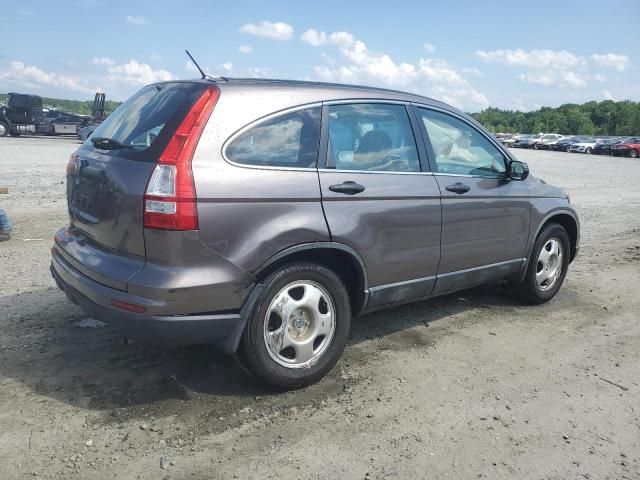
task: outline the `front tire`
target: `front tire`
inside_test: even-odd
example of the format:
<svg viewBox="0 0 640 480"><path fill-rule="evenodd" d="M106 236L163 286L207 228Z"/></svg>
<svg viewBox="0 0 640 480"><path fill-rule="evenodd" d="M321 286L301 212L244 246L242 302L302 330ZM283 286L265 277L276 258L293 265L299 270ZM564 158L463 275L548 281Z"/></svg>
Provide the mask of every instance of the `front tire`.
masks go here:
<svg viewBox="0 0 640 480"><path fill-rule="evenodd" d="M333 272L325 267L311 263L292 263L271 274L264 282L265 286L250 316L242 341L242 353L244 361L253 375L263 382L280 389L297 389L316 383L328 373L338 361L345 347L351 327L351 311L348 293L340 278Z"/></svg>
<svg viewBox="0 0 640 480"><path fill-rule="evenodd" d="M639 154L637 150L633 149L631 149L629 154L631 158L638 158Z"/></svg>
<svg viewBox="0 0 640 480"><path fill-rule="evenodd" d="M551 223L543 228L537 238L530 255L524 280L515 286L515 293L520 300L529 304L540 304L548 302L558 293L566 275L570 258L570 241L566 230L559 224Z"/></svg>
<svg viewBox="0 0 640 480"><path fill-rule="evenodd" d="M587 148L585 151L586 154L590 154L592 153L592 149L591 148Z"/></svg>
<svg viewBox="0 0 640 480"><path fill-rule="evenodd" d="M7 123L0 121L0 137L4 137L8 135L9 133L9 127Z"/></svg>

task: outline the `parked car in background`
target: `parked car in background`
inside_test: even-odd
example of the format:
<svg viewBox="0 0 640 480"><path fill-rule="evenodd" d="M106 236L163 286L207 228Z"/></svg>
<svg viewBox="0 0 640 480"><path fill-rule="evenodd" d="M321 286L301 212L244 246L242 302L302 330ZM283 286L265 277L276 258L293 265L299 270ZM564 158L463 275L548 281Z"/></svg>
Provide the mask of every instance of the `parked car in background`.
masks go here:
<svg viewBox="0 0 640 480"><path fill-rule="evenodd" d="M44 123L40 125L38 131L41 133L49 135L75 135L80 127L82 127L88 121L87 117L82 116L70 113L63 113L52 119L46 119Z"/></svg>
<svg viewBox="0 0 640 480"><path fill-rule="evenodd" d="M640 138L629 138L611 147L611 154L614 156L626 156L636 158L640 157Z"/></svg>
<svg viewBox="0 0 640 480"><path fill-rule="evenodd" d="M565 136L564 138L560 139L554 144L552 146L553 151L561 151L568 152L572 144L580 141L582 137L576 136Z"/></svg>
<svg viewBox="0 0 640 480"><path fill-rule="evenodd" d="M554 144L560 139L564 137L559 134L544 134L540 139L533 143L533 149L551 149Z"/></svg>
<svg viewBox="0 0 640 480"><path fill-rule="evenodd" d="M51 270L58 286L91 316L112 324L128 337L149 343L217 344L227 353L235 353L257 378L281 389L299 388L318 381L334 367L348 342L352 316L509 278L520 300L532 304L546 303L556 295L579 248L579 221L566 193L538 179L473 118L450 106L421 96L373 88L294 81L229 79L165 82L144 87L110 115L70 159L66 169L69 225L55 233Z"/></svg>
<svg viewBox="0 0 640 480"><path fill-rule="evenodd" d="M513 147L514 143L523 135L516 134L504 138L501 142L504 145L508 147Z"/></svg>
<svg viewBox="0 0 640 480"><path fill-rule="evenodd" d="M514 142L513 147L518 148L533 148L534 144L542 139L542 135L538 134L530 134L528 135L524 135L519 138Z"/></svg>
<svg viewBox="0 0 640 480"><path fill-rule="evenodd" d="M495 136L496 139L502 143L505 140L512 137L514 135L510 133L496 133Z"/></svg>
<svg viewBox="0 0 640 480"><path fill-rule="evenodd" d="M572 144L569 151L573 153L583 153L590 154L595 146L603 142L603 139L587 138Z"/></svg>
<svg viewBox="0 0 640 480"><path fill-rule="evenodd" d="M602 142L595 145L592 150L591 153L595 155L611 155L611 149L614 145L619 144L625 141L622 139L614 138L616 139L603 139Z"/></svg>
<svg viewBox="0 0 640 480"><path fill-rule="evenodd" d="M77 136L78 140L85 141L90 137L99 125L100 124L92 123L94 122L89 122L89 123L77 129Z"/></svg>

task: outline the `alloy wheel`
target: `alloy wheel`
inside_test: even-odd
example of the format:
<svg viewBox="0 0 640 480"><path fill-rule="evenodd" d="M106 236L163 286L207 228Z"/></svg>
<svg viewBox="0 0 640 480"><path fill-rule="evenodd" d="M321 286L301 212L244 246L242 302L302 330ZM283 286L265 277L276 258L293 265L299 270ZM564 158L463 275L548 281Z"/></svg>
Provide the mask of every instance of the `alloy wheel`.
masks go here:
<svg viewBox="0 0 640 480"><path fill-rule="evenodd" d="M546 291L553 287L561 276L563 264L563 249L561 241L554 237L547 241L541 250L537 260L536 273L536 282L541 291Z"/></svg>
<svg viewBox="0 0 640 480"><path fill-rule="evenodd" d="M332 298L325 288L315 282L304 280L290 283L280 290L273 298L266 312L264 320L264 339L269 356L279 364L288 368L299 368L310 367L324 354L330 345L336 329L336 309Z"/></svg>

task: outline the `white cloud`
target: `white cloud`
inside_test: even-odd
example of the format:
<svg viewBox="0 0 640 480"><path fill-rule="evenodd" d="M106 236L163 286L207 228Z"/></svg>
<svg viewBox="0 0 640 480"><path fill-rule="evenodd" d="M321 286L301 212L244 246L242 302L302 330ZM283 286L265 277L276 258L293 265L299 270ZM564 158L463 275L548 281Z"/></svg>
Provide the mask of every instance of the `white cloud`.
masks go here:
<svg viewBox="0 0 640 480"><path fill-rule="evenodd" d="M562 84L571 87L585 87L587 82L585 78L569 70L565 72L561 73L561 78Z"/></svg>
<svg viewBox="0 0 640 480"><path fill-rule="evenodd" d="M109 66L107 70L111 80L122 81L129 84L145 85L151 83L171 80L176 78L170 72L161 69L155 70L147 64L137 62L136 60L132 59L128 63L120 65Z"/></svg>
<svg viewBox="0 0 640 480"><path fill-rule="evenodd" d="M227 72L232 72L234 68L232 63L231 62L228 62L221 64L221 68Z"/></svg>
<svg viewBox="0 0 640 480"><path fill-rule="evenodd" d="M263 78L271 75L271 71L269 68L263 67L250 67L247 69L247 73L250 77L257 78Z"/></svg>
<svg viewBox="0 0 640 480"><path fill-rule="evenodd" d="M425 43L423 46L424 50L428 53L434 53L436 49L437 48L433 45L429 43Z"/></svg>
<svg viewBox="0 0 640 480"><path fill-rule="evenodd" d="M282 40L280 41L288 40L293 36L294 30L292 26L286 23L280 22L261 21L258 25L252 23L248 23L241 26L239 30L240 32L258 36L275 40Z"/></svg>
<svg viewBox="0 0 640 480"><path fill-rule="evenodd" d="M518 79L526 83L544 86L551 86L556 84L557 80L554 74L548 73L532 73L530 72L525 74L521 74L517 76Z"/></svg>
<svg viewBox="0 0 640 480"><path fill-rule="evenodd" d="M242 45L238 48L239 52L240 52L244 54L251 54L252 52L252 47L249 45Z"/></svg>
<svg viewBox="0 0 640 480"><path fill-rule="evenodd" d="M559 71L553 70L548 70L544 71L528 72L517 76L517 78L523 82L536 85L548 87L556 86L559 87L582 87L586 86L587 82L585 77L570 70L563 70Z"/></svg>
<svg viewBox="0 0 640 480"><path fill-rule="evenodd" d="M605 54L595 54L591 55L591 59L600 67L609 67L614 68L618 71L623 71L630 62L629 58L624 55L615 54L611 53Z"/></svg>
<svg viewBox="0 0 640 480"><path fill-rule="evenodd" d="M488 98L472 87L462 73L443 59L420 59L417 63L395 62L389 54L369 50L366 44L348 32L336 32L326 35L326 44L337 48L339 54L338 58L323 54L326 63L315 67L315 76L324 81L364 84L394 88L398 88L436 97L459 107L475 109L489 106Z"/></svg>
<svg viewBox="0 0 640 480"><path fill-rule="evenodd" d="M171 80L175 78L173 74L165 70L155 69L146 64L133 59L126 63L120 64L107 57L96 57L90 60L96 69L84 68L81 74L76 75L69 73L69 67L65 67L64 74L45 70L35 65L28 65L19 61L10 61L5 68L0 67L0 91L10 91L15 88L26 89L45 96L79 99L85 99L92 96L98 90L106 93L110 100L123 100L129 97L132 93L143 85L155 82Z"/></svg>
<svg viewBox="0 0 640 480"><path fill-rule="evenodd" d="M480 50L476 51L476 55L481 59L487 62L504 63L508 65L535 68L567 68L585 65L585 57L578 56L566 50L561 50L557 51L545 49L536 49L528 51L520 49L511 50L509 49L501 49L493 51L486 51Z"/></svg>
<svg viewBox="0 0 640 480"><path fill-rule="evenodd" d="M461 72L468 74L478 77L483 77L485 76L483 72L478 69L474 67L469 67L471 68L463 68L462 67Z"/></svg>
<svg viewBox="0 0 640 480"><path fill-rule="evenodd" d="M264 67L251 67L247 68L247 74L249 77L256 78L265 78L273 76L273 73L270 68Z"/></svg>
<svg viewBox="0 0 640 480"><path fill-rule="evenodd" d="M141 26L147 24L148 22L146 18L142 16L136 16L128 15L124 18L126 22L131 24Z"/></svg>
<svg viewBox="0 0 640 480"><path fill-rule="evenodd" d="M595 54L588 56L580 56L566 50L555 50L536 49L528 51L520 49L498 49L500 50L489 51L477 50L476 55L485 62L500 63L515 67L523 67L531 70L517 76L522 82L548 87L558 87L581 88L586 86L589 78L601 83L607 81L607 76L602 73L592 71L601 68L614 68L621 73L631 61L627 56L613 53Z"/></svg>
<svg viewBox="0 0 640 480"><path fill-rule="evenodd" d="M607 100L615 100L613 96L610 91L606 90L604 90L603 89L602 94L606 101Z"/></svg>
<svg viewBox="0 0 640 480"><path fill-rule="evenodd" d="M8 70L0 73L0 82L31 88L51 88L53 87L80 93L89 93L96 90L90 87L83 78L50 72L46 72L34 65L27 65L22 62L16 61L10 61Z"/></svg>
<svg viewBox="0 0 640 480"><path fill-rule="evenodd" d="M325 45L327 42L327 34L323 31L318 31L312 28L306 31L302 34L300 38L303 42L307 43L312 46L317 47Z"/></svg>
<svg viewBox="0 0 640 480"><path fill-rule="evenodd" d="M92 64L97 65L105 65L110 66L115 64L115 61L110 58L106 57L94 57L91 61Z"/></svg>

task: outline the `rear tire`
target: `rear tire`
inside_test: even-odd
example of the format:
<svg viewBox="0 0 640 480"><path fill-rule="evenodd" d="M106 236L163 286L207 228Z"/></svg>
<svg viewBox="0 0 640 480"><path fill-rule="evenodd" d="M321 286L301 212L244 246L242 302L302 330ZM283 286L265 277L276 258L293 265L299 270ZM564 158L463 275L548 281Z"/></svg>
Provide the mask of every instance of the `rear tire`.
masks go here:
<svg viewBox="0 0 640 480"><path fill-rule="evenodd" d="M631 158L638 158L639 154L637 150L633 149L629 152Z"/></svg>
<svg viewBox="0 0 640 480"><path fill-rule="evenodd" d="M255 377L269 385L281 389L298 389L318 382L334 367L344 350L351 327L351 311L348 293L340 278L332 271L320 265L300 262L287 265L270 275L264 282L266 287L258 299L249 319L242 341L242 356L247 367Z"/></svg>
<svg viewBox="0 0 640 480"><path fill-rule="evenodd" d="M548 302L556 295L562 284L567 272L571 250L569 237L564 227L558 224L551 223L542 229L535 242L530 255L525 276L523 281L515 285L515 294L523 302L529 304L540 304Z"/></svg>

